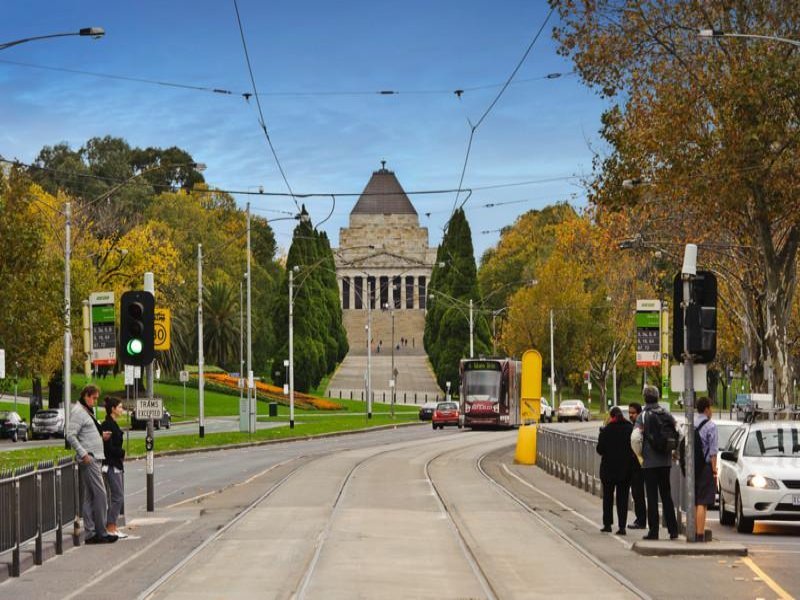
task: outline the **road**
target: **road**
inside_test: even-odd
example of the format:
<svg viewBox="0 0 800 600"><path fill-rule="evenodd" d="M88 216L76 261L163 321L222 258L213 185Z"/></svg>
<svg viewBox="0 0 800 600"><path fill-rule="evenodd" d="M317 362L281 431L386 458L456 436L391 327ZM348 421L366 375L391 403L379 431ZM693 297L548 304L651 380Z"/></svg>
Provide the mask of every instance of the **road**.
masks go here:
<svg viewBox="0 0 800 600"><path fill-rule="evenodd" d="M563 598L595 596L599 598L776 597L738 558L720 562L719 557L659 558L657 570L653 559L630 552L628 541L599 533L600 501L535 468L512 464L515 432L432 431L428 425L161 458L156 461L155 513L145 513L144 462L130 462L126 472L128 528L131 538L109 546L82 546L0 585L0 597L107 598L110 592L123 598ZM782 584L787 590L800 591L800 574ZM760 557L755 560L770 576L779 577Z"/></svg>

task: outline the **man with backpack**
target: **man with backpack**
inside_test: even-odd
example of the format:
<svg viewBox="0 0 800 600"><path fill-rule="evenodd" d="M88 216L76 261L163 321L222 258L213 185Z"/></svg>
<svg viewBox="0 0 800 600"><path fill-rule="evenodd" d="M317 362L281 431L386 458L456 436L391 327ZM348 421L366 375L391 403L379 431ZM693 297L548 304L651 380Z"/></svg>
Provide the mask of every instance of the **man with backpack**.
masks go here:
<svg viewBox="0 0 800 600"><path fill-rule="evenodd" d="M713 506L715 502L716 490L718 435L716 424L711 420L712 413L711 402L709 398L704 396L698 399L695 406L696 410L694 417L695 508L696 512L696 541L705 541L705 526L708 506Z"/></svg>
<svg viewBox="0 0 800 600"><path fill-rule="evenodd" d="M678 538L678 527L674 505L671 497L670 474L672 463L672 452L678 449L678 435L674 417L658 404L659 392L655 386L646 385L643 392L645 404L643 411L637 418L631 438L631 447L642 465L647 499L647 521L649 532L643 538L647 540L657 540L659 536L659 514L658 501L660 496L670 540Z"/></svg>

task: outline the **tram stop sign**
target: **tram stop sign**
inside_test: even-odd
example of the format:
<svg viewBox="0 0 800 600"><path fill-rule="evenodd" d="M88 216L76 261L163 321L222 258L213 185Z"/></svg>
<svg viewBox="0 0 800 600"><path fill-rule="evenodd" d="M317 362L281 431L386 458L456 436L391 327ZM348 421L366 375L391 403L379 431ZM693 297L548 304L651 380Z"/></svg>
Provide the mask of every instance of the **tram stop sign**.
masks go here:
<svg viewBox="0 0 800 600"><path fill-rule="evenodd" d="M521 392L521 400L520 417L523 424L540 421L541 410L542 355L537 351L532 349L526 351L522 357Z"/></svg>

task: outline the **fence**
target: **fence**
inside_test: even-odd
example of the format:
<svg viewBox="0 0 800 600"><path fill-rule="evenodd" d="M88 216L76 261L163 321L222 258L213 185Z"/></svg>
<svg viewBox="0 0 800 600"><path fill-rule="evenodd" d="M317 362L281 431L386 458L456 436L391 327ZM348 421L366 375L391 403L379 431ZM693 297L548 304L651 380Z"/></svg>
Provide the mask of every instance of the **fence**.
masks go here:
<svg viewBox="0 0 800 600"><path fill-rule="evenodd" d="M596 452L597 438L590 435L567 432L539 426L537 438L537 465L548 473L570 484L594 495L602 497L602 486L599 474L601 457ZM679 526L683 522L682 513L685 512L684 479L677 461L673 461L670 477L672 498L677 511Z"/></svg>
<svg viewBox="0 0 800 600"><path fill-rule="evenodd" d="M437 401L444 400L443 394L434 392L399 390L395 392L395 400L396 404L420 404L432 401ZM362 401L366 398L366 392L363 388L357 389L338 389L328 389L326 393L329 398L338 399ZM391 389L381 390L372 389L373 402L391 403Z"/></svg>
<svg viewBox="0 0 800 600"><path fill-rule="evenodd" d="M0 555L10 552L12 557L10 575L17 578L20 574L20 556L22 546L34 542L33 561L37 566L43 563L43 535L55 531L55 554L63 554L63 531L65 523L76 522L79 516L80 494L78 467L73 457L64 457L56 463L52 461L40 462L35 469L33 464L13 471L0 472ZM73 533L73 543L78 544L77 538Z"/></svg>

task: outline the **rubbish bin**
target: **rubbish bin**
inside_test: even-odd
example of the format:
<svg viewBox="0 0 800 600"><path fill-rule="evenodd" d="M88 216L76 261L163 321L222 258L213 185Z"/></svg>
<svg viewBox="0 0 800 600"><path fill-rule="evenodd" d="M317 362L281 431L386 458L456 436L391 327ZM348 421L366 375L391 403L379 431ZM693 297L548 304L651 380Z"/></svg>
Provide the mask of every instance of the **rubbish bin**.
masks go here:
<svg viewBox="0 0 800 600"><path fill-rule="evenodd" d="M268 406L268 415L271 417L277 417L278 415L278 404L275 402L270 402Z"/></svg>

